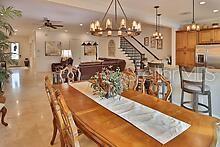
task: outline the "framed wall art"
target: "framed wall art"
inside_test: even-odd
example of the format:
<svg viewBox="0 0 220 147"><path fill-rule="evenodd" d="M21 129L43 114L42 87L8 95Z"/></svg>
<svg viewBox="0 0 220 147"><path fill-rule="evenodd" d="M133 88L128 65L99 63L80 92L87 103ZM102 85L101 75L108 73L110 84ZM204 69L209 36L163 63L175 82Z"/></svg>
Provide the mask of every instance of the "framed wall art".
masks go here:
<svg viewBox="0 0 220 147"><path fill-rule="evenodd" d="M95 56L96 54L96 46L90 45L88 45L84 47L84 56Z"/></svg>
<svg viewBox="0 0 220 147"><path fill-rule="evenodd" d="M159 39L158 41L157 39L157 49L162 49L163 47L163 39Z"/></svg>
<svg viewBox="0 0 220 147"><path fill-rule="evenodd" d="M144 44L145 46L149 46L149 37L145 37L144 40Z"/></svg>
<svg viewBox="0 0 220 147"><path fill-rule="evenodd" d="M155 37L151 36L151 41L150 39L151 44L151 48L155 48L156 46L156 41Z"/></svg>
<svg viewBox="0 0 220 147"><path fill-rule="evenodd" d="M45 56L60 56L61 54L61 42L59 41L46 41L45 44Z"/></svg>

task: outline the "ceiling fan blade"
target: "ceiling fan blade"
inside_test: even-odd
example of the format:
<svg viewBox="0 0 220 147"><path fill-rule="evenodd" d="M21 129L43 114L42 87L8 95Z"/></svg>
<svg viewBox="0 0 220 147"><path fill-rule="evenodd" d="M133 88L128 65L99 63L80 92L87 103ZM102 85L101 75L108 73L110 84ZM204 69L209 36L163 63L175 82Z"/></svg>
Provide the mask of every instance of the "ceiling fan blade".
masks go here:
<svg viewBox="0 0 220 147"><path fill-rule="evenodd" d="M58 28L52 25L50 27L54 29L56 29Z"/></svg>
<svg viewBox="0 0 220 147"><path fill-rule="evenodd" d="M53 23L53 26L58 27L63 27L63 25L54 25Z"/></svg>

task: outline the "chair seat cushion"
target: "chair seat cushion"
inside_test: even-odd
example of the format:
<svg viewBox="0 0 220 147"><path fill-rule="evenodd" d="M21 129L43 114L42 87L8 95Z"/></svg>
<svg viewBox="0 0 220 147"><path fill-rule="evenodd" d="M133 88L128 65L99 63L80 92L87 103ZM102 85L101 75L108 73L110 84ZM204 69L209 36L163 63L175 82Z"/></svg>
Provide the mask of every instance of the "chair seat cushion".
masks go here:
<svg viewBox="0 0 220 147"><path fill-rule="evenodd" d="M202 92L202 86L200 85L196 85L185 83L184 88L189 90L198 92ZM205 85L205 91L210 91L210 87L207 85Z"/></svg>
<svg viewBox="0 0 220 147"><path fill-rule="evenodd" d="M2 103L1 103L0 104L0 110L6 105Z"/></svg>

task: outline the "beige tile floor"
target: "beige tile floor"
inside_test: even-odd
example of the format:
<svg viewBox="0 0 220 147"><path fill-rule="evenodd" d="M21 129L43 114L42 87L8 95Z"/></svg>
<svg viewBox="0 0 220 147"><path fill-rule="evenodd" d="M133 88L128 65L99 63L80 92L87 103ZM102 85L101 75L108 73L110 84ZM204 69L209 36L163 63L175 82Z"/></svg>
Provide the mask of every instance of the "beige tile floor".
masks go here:
<svg viewBox="0 0 220 147"><path fill-rule="evenodd" d="M33 72L28 69L22 68L12 69L12 73L8 83L5 86L5 96L7 97L6 104L8 111L6 118L6 122L10 125L8 127L4 127L4 126L0 124L0 147L49 147L50 145L49 143L52 136L52 129L53 131L52 122L52 115L48 101L45 93L44 86L44 77L47 73L36 74L38 73ZM83 147L92 147L96 146L95 143L88 139L86 136L82 135L80 138L80 145ZM59 136L58 134L57 136L54 147L60 147Z"/></svg>

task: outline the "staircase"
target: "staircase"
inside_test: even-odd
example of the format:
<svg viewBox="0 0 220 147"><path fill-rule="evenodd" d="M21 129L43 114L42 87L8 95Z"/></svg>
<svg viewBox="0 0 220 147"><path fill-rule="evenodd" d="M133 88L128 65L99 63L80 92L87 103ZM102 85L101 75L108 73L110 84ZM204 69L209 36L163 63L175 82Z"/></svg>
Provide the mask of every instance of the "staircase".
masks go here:
<svg viewBox="0 0 220 147"><path fill-rule="evenodd" d="M131 59L129 60L132 60L134 64L136 70L137 69L143 68L143 66L142 62L144 58L145 54L142 54L137 48L132 45L133 44L129 42L125 37L121 37L120 40L120 46L121 50L125 53L123 54L127 54L125 55Z"/></svg>

